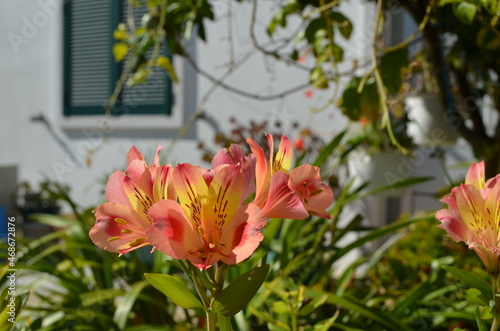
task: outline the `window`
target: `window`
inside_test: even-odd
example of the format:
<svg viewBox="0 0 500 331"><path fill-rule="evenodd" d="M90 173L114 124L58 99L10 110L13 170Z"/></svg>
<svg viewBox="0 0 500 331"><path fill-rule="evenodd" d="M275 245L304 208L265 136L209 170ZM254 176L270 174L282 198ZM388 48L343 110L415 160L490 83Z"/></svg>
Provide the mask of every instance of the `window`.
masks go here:
<svg viewBox="0 0 500 331"><path fill-rule="evenodd" d="M121 75L123 63L115 62L112 52L112 47L115 42L113 32L117 27L118 23L126 21L126 2L114 0L87 0L83 1L66 1L64 7L64 116L99 115L105 112L103 105L113 92L117 81ZM134 114L144 114L171 115L172 87L171 81L163 69L155 67L152 73L148 78L148 84L129 87L124 87L113 110L111 115ZM135 20L139 27L141 18L146 10L143 6L135 9ZM162 53L168 57L167 49L162 49Z"/></svg>

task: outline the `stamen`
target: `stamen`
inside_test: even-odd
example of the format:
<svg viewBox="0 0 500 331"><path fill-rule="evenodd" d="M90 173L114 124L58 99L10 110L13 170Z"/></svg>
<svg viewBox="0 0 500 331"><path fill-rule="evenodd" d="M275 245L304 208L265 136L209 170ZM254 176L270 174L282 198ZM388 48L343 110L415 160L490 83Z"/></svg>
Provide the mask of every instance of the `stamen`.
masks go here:
<svg viewBox="0 0 500 331"><path fill-rule="evenodd" d="M132 247L138 246L144 243L145 241L146 243L146 238L144 237L140 237L138 238L137 238L130 242L129 245Z"/></svg>
<svg viewBox="0 0 500 331"><path fill-rule="evenodd" d="M106 240L109 242L111 242L122 238L118 236L114 236L116 237L112 237Z"/></svg>
<svg viewBox="0 0 500 331"><path fill-rule="evenodd" d="M127 221L125 219L121 218L115 218L114 221L119 224L127 224Z"/></svg>

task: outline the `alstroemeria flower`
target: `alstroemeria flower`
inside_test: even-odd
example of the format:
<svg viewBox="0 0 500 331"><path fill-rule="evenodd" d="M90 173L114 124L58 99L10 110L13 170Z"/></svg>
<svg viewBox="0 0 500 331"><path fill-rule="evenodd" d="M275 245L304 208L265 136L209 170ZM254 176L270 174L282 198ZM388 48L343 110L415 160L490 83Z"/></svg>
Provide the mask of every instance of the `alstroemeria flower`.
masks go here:
<svg viewBox="0 0 500 331"><path fill-rule="evenodd" d="M262 208L266 203L269 194L271 179L274 173L281 171L285 173L289 171L292 159L292 155L293 151L291 143L287 137L282 135L276 158L274 158L274 143L272 135L267 134L266 137L268 140L270 153L269 154L269 161L266 161L265 155L263 149L251 138L247 138L247 142L256 158L256 166L255 170L256 182L256 195L254 201L256 205Z"/></svg>
<svg viewBox="0 0 500 331"><path fill-rule="evenodd" d="M267 218L255 204L241 204L241 197L243 193L245 180L242 171L238 165L221 165L214 169L215 176L207 178L203 176L204 169L188 164L179 164L175 169L173 175L173 183L178 196L179 202L164 200L158 202L149 209L149 217L152 221L152 225L146 232L149 242L157 249L175 259L187 259L194 265L200 269L207 269L220 260L227 264L236 264L249 257L255 250L264 237L259 230L267 223Z"/></svg>
<svg viewBox="0 0 500 331"><path fill-rule="evenodd" d="M256 157L257 161L256 171L257 187L255 202L263 211L268 218L280 218L303 219L311 215L327 218L331 217L325 210L333 203L333 193L330 187L329 187L322 182L319 174L319 168L309 165L302 165L288 172L291 163L292 155L292 149L290 141L284 136L282 137L278 152L275 160L273 160L273 140L271 135L267 135L270 147L270 153L269 162L266 161L262 148L254 141L250 137L247 141Z"/></svg>
<svg viewBox="0 0 500 331"><path fill-rule="evenodd" d="M151 224L148 215L149 209L154 203L163 199L176 199L176 194L171 181L173 169L172 165L160 166L159 161L159 153L162 146L158 146L153 164L148 166L140 152L133 146L127 154L128 167L126 172L116 171L109 178L105 191L108 202L101 205L95 210L96 223L90 231L90 237L97 246L109 251L124 254L130 251L150 244L145 235L145 231Z"/></svg>
<svg viewBox="0 0 500 331"><path fill-rule="evenodd" d="M500 243L500 174L494 177L485 182L484 161L473 164L469 170L464 184L453 188L450 194L446 195L441 201L445 202L449 208L440 210L436 213L436 217L442 224L438 226L447 231L449 237L458 242L463 241L472 249L477 253L489 271L496 274L499 273Z"/></svg>

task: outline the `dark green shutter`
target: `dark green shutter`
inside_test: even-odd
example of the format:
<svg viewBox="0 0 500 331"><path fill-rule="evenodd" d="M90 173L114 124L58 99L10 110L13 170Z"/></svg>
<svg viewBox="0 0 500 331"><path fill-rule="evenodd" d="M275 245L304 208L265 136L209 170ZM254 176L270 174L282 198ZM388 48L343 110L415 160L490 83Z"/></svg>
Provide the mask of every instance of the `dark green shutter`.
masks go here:
<svg viewBox="0 0 500 331"><path fill-rule="evenodd" d="M67 1L64 10L64 116L83 115L93 115L104 114L103 104L113 92L116 82L119 78L123 64L115 62L112 55L113 33L119 22L126 20L126 2L115 0L87 0L83 1ZM171 82L164 70L155 67L148 80L148 84L124 88L115 107L112 112L113 115L130 114L170 114L171 90ZM135 16L136 26L140 26L140 20L146 9L141 7L135 9ZM168 55L163 45L161 54Z"/></svg>

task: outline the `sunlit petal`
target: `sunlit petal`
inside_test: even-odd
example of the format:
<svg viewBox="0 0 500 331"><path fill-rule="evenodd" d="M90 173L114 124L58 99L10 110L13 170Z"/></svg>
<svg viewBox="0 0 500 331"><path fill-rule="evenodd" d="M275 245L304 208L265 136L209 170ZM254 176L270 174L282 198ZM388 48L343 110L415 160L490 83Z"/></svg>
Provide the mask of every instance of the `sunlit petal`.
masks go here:
<svg viewBox="0 0 500 331"><path fill-rule="evenodd" d="M466 186L467 185L472 185L476 187L478 189L483 189L485 186L485 170L484 161L480 161L482 162L472 164L472 165L468 171L465 181Z"/></svg>
<svg viewBox="0 0 500 331"><path fill-rule="evenodd" d="M221 257L222 261L228 264L235 264L244 260L253 254L263 239L263 236L260 231L266 224L267 218L257 206L253 204L248 204L241 207L237 210L233 220L226 228L219 244L220 245L219 249L227 254Z"/></svg>
<svg viewBox="0 0 500 331"><path fill-rule="evenodd" d="M148 215L152 222L151 227L146 231L146 235L150 243L157 249L163 253L175 259L189 259L189 251L197 250L203 247L202 243L199 238L197 231L189 220L181 207L177 202L170 200L161 200L153 205L150 209Z"/></svg>
<svg viewBox="0 0 500 331"><path fill-rule="evenodd" d="M106 200L110 202L120 203L127 206L131 206L130 202L124 190L124 185L125 173L121 171L115 171L109 178L105 190Z"/></svg>
<svg viewBox="0 0 500 331"><path fill-rule="evenodd" d="M95 212L96 223L90 231L89 235L95 245L111 252L123 254L140 247L149 245L144 232L150 225L149 221L144 220L136 211L129 207L117 203L109 202L98 207Z"/></svg>
<svg viewBox="0 0 500 331"><path fill-rule="evenodd" d="M177 165L173 174L173 183L181 206L188 218L197 229L200 225L205 213L204 208L208 208L206 201L208 193L208 187L202 174L203 168L186 163Z"/></svg>
<svg viewBox="0 0 500 331"><path fill-rule="evenodd" d="M280 171L272 175L269 193L269 197L263 209L263 213L269 218L281 218L304 219L310 215L305 208L302 201L293 191L288 185L289 179L289 175Z"/></svg>

